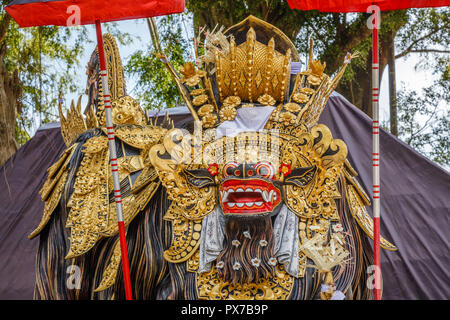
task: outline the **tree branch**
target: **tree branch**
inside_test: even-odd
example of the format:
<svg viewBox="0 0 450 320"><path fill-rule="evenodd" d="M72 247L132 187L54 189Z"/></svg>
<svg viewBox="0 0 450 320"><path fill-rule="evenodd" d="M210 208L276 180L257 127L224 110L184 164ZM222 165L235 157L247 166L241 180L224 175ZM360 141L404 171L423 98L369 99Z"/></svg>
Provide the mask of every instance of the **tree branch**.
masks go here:
<svg viewBox="0 0 450 320"><path fill-rule="evenodd" d="M308 20L306 20L306 24L313 30L316 35L317 39L319 40L325 45L324 41L323 41L322 37L317 29L314 25L315 24L310 23L310 21Z"/></svg>
<svg viewBox="0 0 450 320"><path fill-rule="evenodd" d="M417 39L410 44L407 49L406 49L401 53L395 56L396 59L402 57L406 55L413 50L413 47L421 41L425 40L426 39L439 31L441 29L436 29L431 32Z"/></svg>
<svg viewBox="0 0 450 320"><path fill-rule="evenodd" d="M420 49L416 50L410 50L407 52L405 52L405 51L400 54L396 55L395 58L396 59L400 58L410 53L450 53L450 50L429 49L428 49Z"/></svg>
<svg viewBox="0 0 450 320"><path fill-rule="evenodd" d="M432 113L428 119L427 120L422 127L415 132L412 132L411 136L411 140L412 139L419 134L425 129L429 126L429 122L433 119L437 111L437 108L438 104L436 104Z"/></svg>

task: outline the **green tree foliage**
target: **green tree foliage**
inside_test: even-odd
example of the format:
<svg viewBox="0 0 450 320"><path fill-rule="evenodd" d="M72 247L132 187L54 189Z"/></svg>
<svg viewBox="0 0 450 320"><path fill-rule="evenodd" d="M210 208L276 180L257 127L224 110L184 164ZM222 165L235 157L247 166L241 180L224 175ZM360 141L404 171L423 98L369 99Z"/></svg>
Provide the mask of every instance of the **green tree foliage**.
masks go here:
<svg viewBox="0 0 450 320"><path fill-rule="evenodd" d="M87 46L95 42L89 38L89 26L65 27L49 26L21 28L3 9L10 1L2 1L2 8L0 12L0 30L1 64L0 81L5 84L0 91L2 99L0 103L2 118L0 118L0 134L2 141L8 141L9 147L0 150L0 164L8 158L17 148L25 143L30 137L30 133L44 123L59 120L58 107L59 99L73 93L83 94L85 89L84 84L79 82L79 75L84 73L84 66L80 65L80 57L82 57ZM131 43L132 39L129 34L121 32L117 27L117 23L106 23L104 30L116 36L120 43L125 44Z"/></svg>
<svg viewBox="0 0 450 320"><path fill-rule="evenodd" d="M450 110L447 105L450 100L450 81L442 79L430 86L423 89L423 94L418 94L416 91L404 89L398 93L399 111L398 119L399 127L399 138L430 159L444 167L450 167L450 139L449 135L450 121Z"/></svg>
<svg viewBox="0 0 450 320"><path fill-rule="evenodd" d="M145 109L151 109L170 108L182 103L182 99L177 88L162 61L154 54L156 50L153 44L149 44L145 49L136 51L131 57L125 68L126 72L131 76L136 78L137 82L136 90L137 98ZM157 23L160 39L160 44L163 51L176 70L183 65L185 61L193 61L193 57L192 44L188 42L186 26L187 14L159 17Z"/></svg>
<svg viewBox="0 0 450 320"><path fill-rule="evenodd" d="M20 81L23 92L21 103L21 111L19 115L19 129L17 133L18 142L22 145L28 138L27 128L58 120L57 105L60 93L76 92L79 88L79 83L74 83L74 75L80 70L79 59L86 41L86 30L83 26L75 29L52 27L38 27L19 29L16 23L12 22L5 40L7 44L7 53L4 58L5 64L10 71L16 70L20 76Z"/></svg>

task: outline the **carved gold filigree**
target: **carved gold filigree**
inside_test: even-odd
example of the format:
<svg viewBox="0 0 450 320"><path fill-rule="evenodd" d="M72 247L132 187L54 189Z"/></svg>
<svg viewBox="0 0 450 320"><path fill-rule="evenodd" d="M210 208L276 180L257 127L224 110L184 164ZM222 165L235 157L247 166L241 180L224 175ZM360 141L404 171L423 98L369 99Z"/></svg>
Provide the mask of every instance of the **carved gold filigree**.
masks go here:
<svg viewBox="0 0 450 320"><path fill-rule="evenodd" d="M59 204L66 182L69 168L68 164L77 145L76 143L66 150L57 162L47 169L48 174L47 179L40 191L42 200L45 201L44 210L43 215L39 224L33 232L29 235L29 239L31 239L38 235L47 224L53 212Z"/></svg>
<svg viewBox="0 0 450 320"><path fill-rule="evenodd" d="M61 108L63 107L59 103L59 110L61 129L61 133L63 137L65 143L67 147L73 144L80 134L86 131L88 128L84 118L81 112L81 95L78 100L76 107L73 100L71 103L71 105L65 116Z"/></svg>
<svg viewBox="0 0 450 320"><path fill-rule="evenodd" d="M373 219L369 215L362 200L355 187L350 184L346 184L346 197L349 204L350 213L357 222L358 224L371 239L373 239ZM384 249L392 251L396 251L397 250L396 246L395 246L382 237L380 237L380 244Z"/></svg>
<svg viewBox="0 0 450 320"><path fill-rule="evenodd" d="M223 96L228 96L237 95L243 100L252 101L266 93L271 96L277 101L282 101L284 94L283 81L286 82L287 76L285 70L285 56L290 56L290 51L284 55L276 51L271 50L270 46L261 43L255 39L255 32L251 27L247 34L247 41L240 45L236 46L226 55L216 55L216 62L220 67L217 71L218 77L225 80L220 82L219 89ZM271 85L262 85L263 81L266 77L270 77L271 81ZM225 81L229 78L236 81ZM245 72L245 76L241 73L241 69ZM243 57L242 59L234 58L235 57ZM270 64L270 68L266 67Z"/></svg>
<svg viewBox="0 0 450 320"><path fill-rule="evenodd" d="M314 263L314 267L318 269L321 272L328 272L332 270L332 268L345 262L346 258L350 254L349 251L344 248L344 245L337 242L331 242L327 241L327 235L320 233L315 233L315 235L310 239L306 241L301 245L300 250L304 252Z"/></svg>
<svg viewBox="0 0 450 320"><path fill-rule="evenodd" d="M114 38L111 34L103 34L103 43L106 60L106 68L108 76L108 84L110 96L112 101L118 98L126 95L126 88L123 68L121 59L117 44ZM98 120L100 126L105 126L104 104L103 91L103 84L99 73L97 77L98 94L97 111L96 117ZM98 52L98 48L96 48L96 52Z"/></svg>
<svg viewBox="0 0 450 320"><path fill-rule="evenodd" d="M324 218L336 220L338 216L334 199L339 198L340 194L337 189L337 185L347 153L347 149L345 143L338 139L333 139L329 130L325 125L317 125L309 132L305 132L289 142L281 152L281 162L289 164L292 168L299 167L305 167L316 166L316 172L313 179L306 186L292 185L289 184L284 187L286 203L291 210L301 217L310 218L321 216Z"/></svg>
<svg viewBox="0 0 450 320"><path fill-rule="evenodd" d="M78 256L90 250L101 237L109 237L115 235L118 231L114 200L110 196L112 189L112 177L109 163L108 140L106 136L96 136L91 138L84 143L82 151L84 155L77 172L74 183L74 191L68 203L70 209L65 227L70 228L70 249L66 258ZM160 141L162 134L168 130L157 127L133 125L124 125L116 128L117 136L124 142L134 147L142 150L141 155L126 156L118 158L119 177L120 181L128 180L130 185L130 193L123 196L122 201L124 221L126 225L142 210L151 198L159 185L156 172L147 158L150 147ZM138 171L143 171L136 181L135 188L131 185L129 175Z"/></svg>
<svg viewBox="0 0 450 320"><path fill-rule="evenodd" d="M304 87L299 89L299 93L301 93L307 95L311 95L315 93L315 90L311 88L307 87Z"/></svg>
<svg viewBox="0 0 450 320"><path fill-rule="evenodd" d="M178 263L186 261L195 253L200 243L201 221L195 221L186 219L177 209L176 218L172 222L172 239L170 247L164 252L164 258L168 261L174 263Z"/></svg>
<svg viewBox="0 0 450 320"><path fill-rule="evenodd" d="M195 89L190 92L191 95L194 96L200 95L204 93L205 93L206 90L202 88L198 89Z"/></svg>
<svg viewBox="0 0 450 320"><path fill-rule="evenodd" d="M117 126L115 129L115 136L122 141L131 146L140 149L144 149L155 144L159 142L167 131L168 130L158 126L152 126L130 125L124 125L122 126ZM107 131L106 128L102 128L106 135Z"/></svg>
<svg viewBox="0 0 450 320"><path fill-rule="evenodd" d="M116 99L111 102L112 110L112 115L113 123L118 125L125 124L131 124L144 125L146 124L145 115L138 102L129 96L123 96L117 99Z"/></svg>
<svg viewBox="0 0 450 320"><path fill-rule="evenodd" d="M214 127L218 120L217 115L213 114L208 114L203 117L202 116L202 121L203 127L207 128L211 128Z"/></svg>
<svg viewBox="0 0 450 320"><path fill-rule="evenodd" d="M300 105L299 105L295 103L288 103L284 105L284 109L292 113L296 113L300 111L301 109Z"/></svg>
<svg viewBox="0 0 450 320"><path fill-rule="evenodd" d="M186 165L192 161L191 145L191 141L187 140L183 140L184 136L182 131L178 129L173 129L167 134L162 143L153 147L150 151L150 158L153 165L156 169L162 183L166 187L169 199L175 202L185 218L192 220L197 220L202 218L214 209L217 204L216 193L216 187L209 186L201 188L196 188L190 185L182 172Z"/></svg>
<svg viewBox="0 0 450 320"><path fill-rule="evenodd" d="M271 106L275 105L276 101L272 96L268 94L265 94L261 96L256 100L260 103L264 105Z"/></svg>
<svg viewBox="0 0 450 320"><path fill-rule="evenodd" d="M171 203L163 219L171 223L171 244L162 256L170 263L186 263L186 271L197 273L199 266L199 247L203 219L218 206L217 183L222 177L223 166L228 160L221 151L231 151L232 161L254 163L262 160L271 162L277 174L275 178L284 184L284 202L299 218L298 277L304 277L309 259L320 272L330 272L333 267L345 262L349 252L344 248L345 238L342 234L336 200L342 196L338 189L338 182L344 183L345 195L352 215L369 236L373 236L373 226L363 204L368 204L368 199L354 178L354 173L346 160L347 148L341 140L333 138L329 129L323 125L316 125L318 117L345 70L345 64L333 79L323 73L326 65L312 58L312 42L307 70L297 74L291 97L286 102L291 58L296 59L288 45L283 54L274 49L279 47L273 37L265 44L257 40L255 29L249 26L243 43L237 44L232 36L228 38L219 31L215 36L220 45L205 54L209 74L214 74L219 100L215 99L211 79L204 70L197 70L191 62L179 69L184 78L174 78L196 121L200 115L203 128L212 128L224 121L235 119L238 107L245 101L241 108L252 107L255 99L262 105L273 106L279 102L265 128L280 130L267 133L248 133L200 142L202 161L194 162L194 141L178 129L167 130L174 125L168 119L162 127L146 124L145 116L138 103L125 94L123 71L115 43L109 41L106 49L109 59L108 70L113 75L109 84L113 93L112 109L115 133L125 156L118 158L119 180L129 187L122 199L125 225L129 224L136 215L143 210L161 184ZM74 258L87 252L103 237L112 237L118 233L114 199L111 195L112 187L107 137L103 135L90 138L83 145L83 158L76 173L66 226L70 229L70 250L65 258ZM286 273L282 265L277 265L275 274L255 283L231 284L220 279L214 265L209 273L196 274L197 291L199 299L288 299L294 286L294 277ZM46 202L43 219L31 236L38 234L46 224L59 201L66 182L69 160L77 145L74 144L49 171L49 176L40 193ZM95 115L92 107L85 111L86 119L81 115L80 105L72 105L65 119L62 114L62 134L67 145L71 145L80 134L93 126L104 126L102 85L99 81L99 115ZM117 240L96 292L104 290L115 283L120 260L120 247ZM195 187L188 182L187 169L207 169L209 164L216 165L212 184L206 183L204 187ZM140 150L140 154L126 155L124 144ZM286 173L301 168L303 176L290 176ZM394 246L382 239L382 246L394 250ZM129 175L141 172L133 184ZM247 18L245 22L260 23L257 18ZM181 82L194 89L189 93ZM280 31L277 39L285 39ZM262 145L268 146L262 154ZM279 167L287 170L279 172Z"/></svg>
<svg viewBox="0 0 450 320"><path fill-rule="evenodd" d="M308 102L309 101L309 97L305 94L299 92L299 93L294 94L292 98L295 101L301 104L304 103Z"/></svg>
<svg viewBox="0 0 450 320"><path fill-rule="evenodd" d="M198 271L199 265L199 252L201 252L197 249L196 249L194 254L187 260L186 265L186 269L188 272L192 272L196 273Z"/></svg>
<svg viewBox="0 0 450 320"><path fill-rule="evenodd" d="M184 76L180 79L181 83L187 83L185 84L192 87L198 85L202 77L206 76L206 72L201 70L197 70L194 65L190 62L189 62L184 65L184 66L180 67L180 73Z"/></svg>
<svg viewBox="0 0 450 320"><path fill-rule="evenodd" d="M294 278L285 272L283 265L278 265L273 276L265 279L261 279L256 283L247 283L242 285L238 284L234 285L223 281L218 277L217 269L213 266L210 272L198 274L196 278L198 298L205 300L284 300L288 299L292 291L294 282Z"/></svg>
<svg viewBox="0 0 450 320"><path fill-rule="evenodd" d="M295 124L296 120L296 116L291 112L284 112L282 113L281 113L279 117L280 117L280 121L286 125L290 125Z"/></svg>
<svg viewBox="0 0 450 320"><path fill-rule="evenodd" d="M237 109L236 111L235 107L230 106L221 109L219 115L222 121L229 121L234 120L237 114Z"/></svg>
<svg viewBox="0 0 450 320"><path fill-rule="evenodd" d="M207 102L208 100L208 96L205 94L200 94L202 95L195 96L192 102L194 106L200 106Z"/></svg>
<svg viewBox="0 0 450 320"><path fill-rule="evenodd" d="M230 96L226 98L225 98L223 102L223 107L228 108L234 108L240 105L241 104L241 100L240 97L236 96Z"/></svg>
<svg viewBox="0 0 450 320"><path fill-rule="evenodd" d="M99 292L105 290L115 284L117 272L121 263L121 251L119 239L117 239L114 245L114 249L113 249L111 258L107 266L103 272L101 283L98 286L93 292Z"/></svg>
<svg viewBox="0 0 450 320"><path fill-rule="evenodd" d="M84 145L84 156L76 175L74 186L74 191L69 201L70 211L67 218L66 227L70 229L70 250L65 259L72 258L83 254L93 247L99 238L100 230L102 227L106 227L108 216L108 187L107 183L109 152L107 146L107 138L104 136L97 136L88 140Z"/></svg>
<svg viewBox="0 0 450 320"><path fill-rule="evenodd" d="M210 104L204 104L198 111L198 115L202 117L213 112L214 110L214 106Z"/></svg>

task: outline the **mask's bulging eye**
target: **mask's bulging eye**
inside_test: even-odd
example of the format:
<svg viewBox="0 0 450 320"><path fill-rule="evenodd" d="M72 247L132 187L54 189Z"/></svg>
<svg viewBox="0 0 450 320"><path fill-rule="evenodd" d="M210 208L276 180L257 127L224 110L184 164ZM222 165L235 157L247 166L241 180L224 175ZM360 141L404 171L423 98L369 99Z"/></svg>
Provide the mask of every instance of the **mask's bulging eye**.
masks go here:
<svg viewBox="0 0 450 320"><path fill-rule="evenodd" d="M256 174L260 176L268 179L272 179L274 176L275 171L273 166L270 162L266 161L262 161L258 163L255 165Z"/></svg>
<svg viewBox="0 0 450 320"><path fill-rule="evenodd" d="M234 162L230 162L226 164L225 165L223 168L223 178L225 178L229 176L234 175L234 169L238 167L238 163Z"/></svg>

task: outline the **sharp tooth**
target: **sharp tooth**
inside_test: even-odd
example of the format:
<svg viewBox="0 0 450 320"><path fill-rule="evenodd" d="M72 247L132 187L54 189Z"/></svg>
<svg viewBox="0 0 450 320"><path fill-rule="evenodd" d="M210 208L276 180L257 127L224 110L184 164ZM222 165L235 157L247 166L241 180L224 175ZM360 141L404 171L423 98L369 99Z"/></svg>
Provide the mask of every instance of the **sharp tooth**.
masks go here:
<svg viewBox="0 0 450 320"><path fill-rule="evenodd" d="M265 202L269 202L269 195L267 191L268 190L264 190L262 194L262 196Z"/></svg>
<svg viewBox="0 0 450 320"><path fill-rule="evenodd" d="M239 188L234 192L244 192L244 189L240 188Z"/></svg>
<svg viewBox="0 0 450 320"><path fill-rule="evenodd" d="M244 203L236 203L237 207L242 208L244 205Z"/></svg>
<svg viewBox="0 0 450 320"><path fill-rule="evenodd" d="M256 207L257 206L260 206L264 203L262 202L255 202Z"/></svg>
<svg viewBox="0 0 450 320"><path fill-rule="evenodd" d="M253 191L256 192L262 193L262 190L258 188Z"/></svg>
<svg viewBox="0 0 450 320"><path fill-rule="evenodd" d="M226 191L226 193L225 191L222 197L222 202L226 202L228 197L228 193L230 192Z"/></svg>
<svg viewBox="0 0 450 320"><path fill-rule="evenodd" d="M268 200L269 198L269 201L273 203L273 194L275 193L274 190L271 190L269 193Z"/></svg>
<svg viewBox="0 0 450 320"><path fill-rule="evenodd" d="M249 202L244 204L248 207L251 207L255 204L253 202Z"/></svg>
<svg viewBox="0 0 450 320"><path fill-rule="evenodd" d="M274 201L277 200L277 196L276 192L274 192L273 197Z"/></svg>
<svg viewBox="0 0 450 320"><path fill-rule="evenodd" d="M233 207L237 204L235 203L229 203L231 202L227 203L227 206L229 207Z"/></svg>
<svg viewBox="0 0 450 320"><path fill-rule="evenodd" d="M220 191L220 198L223 199L223 196L224 192L222 191Z"/></svg>
<svg viewBox="0 0 450 320"><path fill-rule="evenodd" d="M253 189L249 188L245 189L245 192L253 192Z"/></svg>

